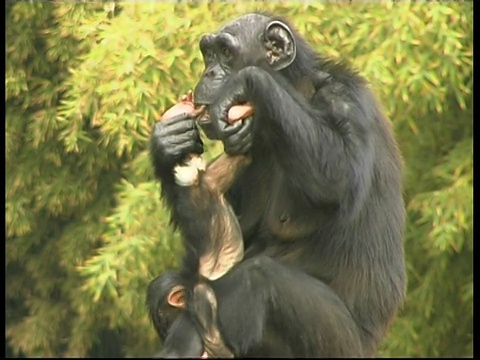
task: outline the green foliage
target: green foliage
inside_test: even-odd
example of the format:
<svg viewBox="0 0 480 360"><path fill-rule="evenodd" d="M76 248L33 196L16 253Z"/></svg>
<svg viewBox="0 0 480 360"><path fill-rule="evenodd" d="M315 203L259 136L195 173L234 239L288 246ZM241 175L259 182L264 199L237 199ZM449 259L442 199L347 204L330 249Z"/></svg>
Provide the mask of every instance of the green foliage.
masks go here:
<svg viewBox="0 0 480 360"><path fill-rule="evenodd" d="M8 4L6 10L6 276L7 336L13 352L31 357L108 355L106 348L120 344L119 354L129 356L149 356L159 347L145 310L145 287L153 277L177 264L181 241L168 225L168 215L159 200L159 185L154 180L148 156L148 139L152 126L164 110L195 84L203 68L197 44L200 36L242 13L258 9L289 17L300 32L323 54L348 59L368 78L393 123L405 161L405 196L408 219L405 242L409 279L407 300L380 351L381 356L473 356L473 337L473 161L472 82L473 34L472 5L467 3L379 3L261 2L227 3L196 2L192 3L37 2ZM207 141L210 158L222 150L220 144Z"/></svg>

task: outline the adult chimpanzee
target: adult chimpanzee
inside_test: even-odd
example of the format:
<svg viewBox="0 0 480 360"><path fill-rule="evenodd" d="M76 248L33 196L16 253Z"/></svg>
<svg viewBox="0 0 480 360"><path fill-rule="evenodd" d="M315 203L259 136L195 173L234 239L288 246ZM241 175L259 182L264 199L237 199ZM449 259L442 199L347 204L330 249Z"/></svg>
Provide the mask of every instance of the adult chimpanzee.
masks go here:
<svg viewBox="0 0 480 360"><path fill-rule="evenodd" d="M233 21L214 34L202 37L200 46L205 62L205 71L194 92L195 103L208 106L209 118L199 122L209 137L222 140L227 154L250 154L252 162L229 191L228 198L237 215L244 236L245 258L224 276L211 283L218 302L218 323L223 337L236 356L295 356L302 357L371 356L404 298L405 280L403 245L404 210L401 185L401 160L388 123L363 79L346 66L321 58L284 20L259 14L247 14ZM156 124L152 138L151 149L156 174L161 181L163 197L171 207L178 197L179 187L173 179L173 167L192 153L202 154L203 148L193 117L186 113ZM228 111L233 105L250 102L255 110L253 117L232 125L226 120ZM275 353L276 346L289 340L289 352Z"/></svg>

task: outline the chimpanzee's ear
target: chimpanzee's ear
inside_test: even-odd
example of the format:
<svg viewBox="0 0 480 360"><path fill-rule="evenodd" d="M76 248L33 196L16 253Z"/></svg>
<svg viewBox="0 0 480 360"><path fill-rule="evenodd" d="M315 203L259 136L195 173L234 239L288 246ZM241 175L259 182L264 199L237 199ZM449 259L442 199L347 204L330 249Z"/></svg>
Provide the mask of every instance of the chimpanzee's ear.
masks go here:
<svg viewBox="0 0 480 360"><path fill-rule="evenodd" d="M281 21L276 20L270 22L267 26L264 33L264 42L267 52L267 61L273 69L277 71L286 68L294 61L296 54L296 47L295 38L289 27Z"/></svg>
<svg viewBox="0 0 480 360"><path fill-rule="evenodd" d="M184 286L183 286L178 285L173 287L168 295L167 300L168 304L172 306L173 307L180 308L184 308L185 306Z"/></svg>

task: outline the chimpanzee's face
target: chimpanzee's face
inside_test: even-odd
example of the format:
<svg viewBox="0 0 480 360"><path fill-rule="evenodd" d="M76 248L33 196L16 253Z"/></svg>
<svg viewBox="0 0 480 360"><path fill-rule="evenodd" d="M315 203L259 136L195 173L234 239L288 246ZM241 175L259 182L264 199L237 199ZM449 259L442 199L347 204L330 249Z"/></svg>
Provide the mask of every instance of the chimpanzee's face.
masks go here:
<svg viewBox="0 0 480 360"><path fill-rule="evenodd" d="M205 69L201 78L194 91L194 100L196 104L208 104L212 103L222 85L229 79L230 75L235 73L248 65L266 66L265 55L265 48L263 44L263 37L265 29L270 19L262 15L254 14L248 14L228 24L219 30L217 33L204 35L199 42L205 65Z"/></svg>

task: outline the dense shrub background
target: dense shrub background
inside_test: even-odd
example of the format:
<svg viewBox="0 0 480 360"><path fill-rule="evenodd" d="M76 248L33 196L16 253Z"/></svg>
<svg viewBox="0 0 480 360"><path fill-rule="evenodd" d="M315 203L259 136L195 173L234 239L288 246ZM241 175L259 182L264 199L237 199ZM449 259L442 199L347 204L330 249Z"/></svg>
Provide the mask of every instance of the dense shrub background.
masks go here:
<svg viewBox="0 0 480 360"><path fill-rule="evenodd" d="M194 3L154 2L145 3L85 2L20 2L6 4L6 333L7 355L36 357L149 356L160 347L146 313L145 288L153 277L176 264L180 240L169 229L166 211L159 202L159 184L154 181L147 153L148 138L155 119L197 80L203 68L197 44L200 36L242 13L256 9L274 12L287 17L319 52L351 61L370 81L393 123L406 166L405 189L408 217L405 245L409 279L407 300L380 351L380 356L473 356L473 231L472 208L473 158L472 67L473 27L471 3L379 3L310 2ZM219 144L208 143L210 157L222 150Z"/></svg>

